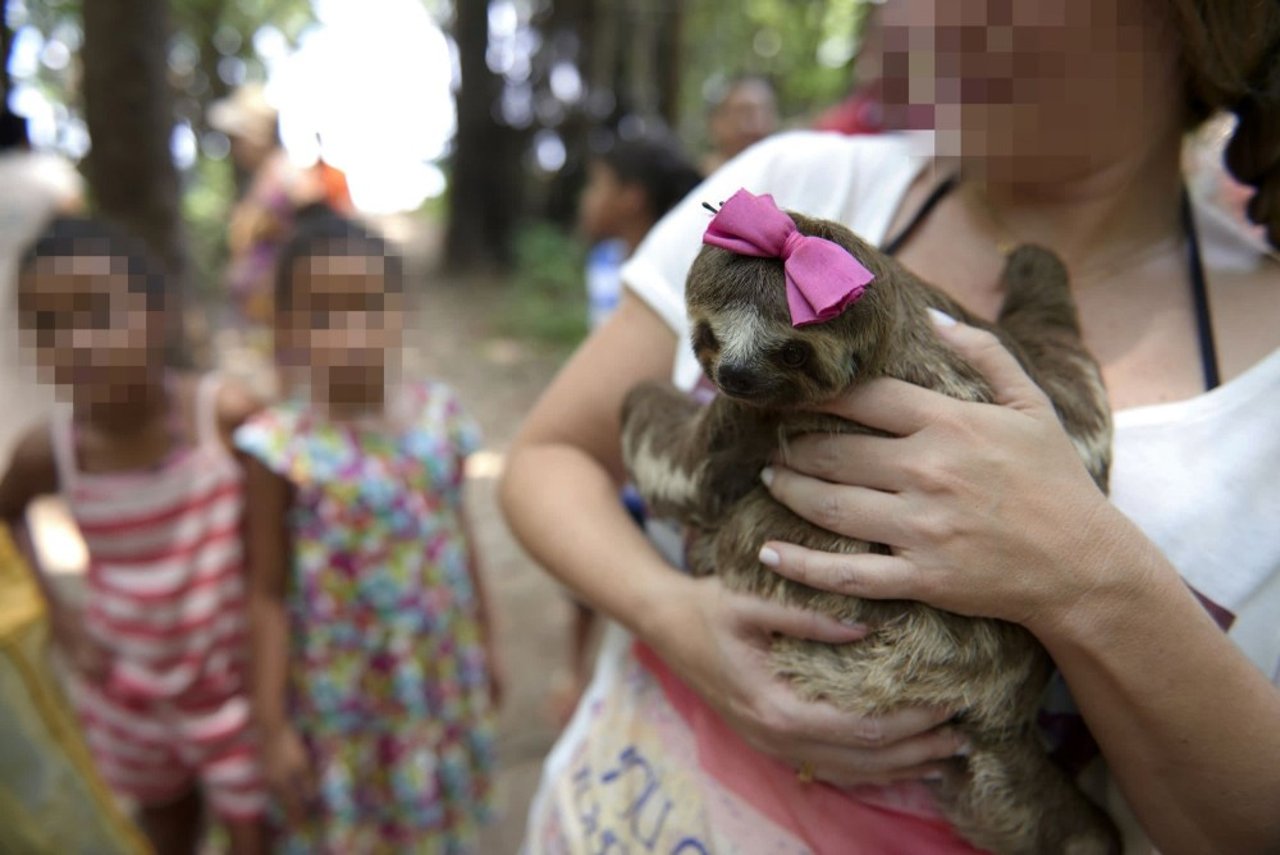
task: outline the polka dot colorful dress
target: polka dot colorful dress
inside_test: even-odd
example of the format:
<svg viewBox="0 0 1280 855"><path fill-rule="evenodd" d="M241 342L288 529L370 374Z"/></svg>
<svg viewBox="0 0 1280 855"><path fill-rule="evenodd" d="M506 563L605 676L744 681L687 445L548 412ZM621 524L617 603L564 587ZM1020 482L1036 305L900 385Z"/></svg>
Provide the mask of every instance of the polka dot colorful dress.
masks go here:
<svg viewBox="0 0 1280 855"><path fill-rule="evenodd" d="M479 433L446 385L434 383L406 388L407 428L392 430L331 423L303 403L286 403L266 410L236 432L236 445L291 483L295 496L288 522L294 556L286 599L291 639L290 713L311 754L319 794L308 824L285 835L279 851L317 853L470 852L479 824L487 818L492 750L479 605L468 569L469 556L460 514L464 460L479 445Z"/></svg>

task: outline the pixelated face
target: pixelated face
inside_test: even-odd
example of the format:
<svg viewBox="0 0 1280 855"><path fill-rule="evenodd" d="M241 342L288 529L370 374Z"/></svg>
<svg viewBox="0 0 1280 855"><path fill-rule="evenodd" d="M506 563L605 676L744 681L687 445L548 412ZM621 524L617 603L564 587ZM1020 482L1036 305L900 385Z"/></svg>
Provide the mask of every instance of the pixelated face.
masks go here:
<svg viewBox="0 0 1280 855"><path fill-rule="evenodd" d="M1170 117L1164 108L1182 104L1179 52L1171 28L1160 20L1159 4L1145 0L888 0L882 10L886 113L929 109L943 153L996 159L1031 158L1065 172L1096 167L1095 159L1164 131ZM896 127L913 124L898 117Z"/></svg>
<svg viewBox="0 0 1280 855"><path fill-rule="evenodd" d="M42 380L69 391L74 402L85 404L120 403L128 399L130 389L145 384L161 359L164 322L163 311L149 305L144 285L131 281L126 259L108 256L86 255L42 258L20 277L18 296L23 349L33 356Z"/></svg>
<svg viewBox="0 0 1280 855"><path fill-rule="evenodd" d="M385 258L339 255L303 257L295 262L293 304L288 310L283 332L290 340L285 344L310 368L312 390L326 394L330 402L351 403L377 399L386 382L393 360L399 357L402 338L403 315L400 294L387 288Z"/></svg>
<svg viewBox="0 0 1280 855"><path fill-rule="evenodd" d="M732 156L776 131L778 127L778 116L776 100L773 91L761 80L745 80L732 87L712 116L709 130L716 148L726 156Z"/></svg>
<svg viewBox="0 0 1280 855"><path fill-rule="evenodd" d="M686 289L693 350L708 379L725 395L760 407L781 408L824 402L834 398L859 379L862 372L879 353L883 325L878 318L878 300L870 299L871 291L834 321L797 328L792 326L785 294L785 283L781 261L740 256L712 247L704 247L691 269Z"/></svg>

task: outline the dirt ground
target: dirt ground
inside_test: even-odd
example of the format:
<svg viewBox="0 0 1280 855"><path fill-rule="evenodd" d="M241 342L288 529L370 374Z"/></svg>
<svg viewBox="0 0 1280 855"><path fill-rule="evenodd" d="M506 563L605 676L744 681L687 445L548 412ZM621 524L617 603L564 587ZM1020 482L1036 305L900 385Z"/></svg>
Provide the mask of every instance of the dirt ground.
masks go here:
<svg viewBox="0 0 1280 855"><path fill-rule="evenodd" d="M480 289L444 284L425 293L419 348L426 370L452 384L485 431L485 450L473 459L468 481L468 501L486 577L495 602L506 675L506 700L499 719L499 822L490 830L480 852L497 855L517 852L522 836L527 805L536 787L541 761L557 734L546 707L548 687L567 661L569 607L558 586L522 553L503 522L496 501L497 470L522 417L554 373L559 358L516 341L496 336L489 321L503 295L500 287Z"/></svg>

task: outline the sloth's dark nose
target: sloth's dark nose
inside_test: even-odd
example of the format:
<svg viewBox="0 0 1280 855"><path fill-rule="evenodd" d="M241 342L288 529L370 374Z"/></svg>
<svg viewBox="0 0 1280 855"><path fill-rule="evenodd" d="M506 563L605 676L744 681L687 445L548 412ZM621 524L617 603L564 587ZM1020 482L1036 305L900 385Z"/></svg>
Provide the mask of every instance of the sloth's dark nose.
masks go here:
<svg viewBox="0 0 1280 855"><path fill-rule="evenodd" d="M758 391L761 385L759 376L749 368L736 364L722 364L718 368L716 374L716 382L722 391L732 396L747 397Z"/></svg>

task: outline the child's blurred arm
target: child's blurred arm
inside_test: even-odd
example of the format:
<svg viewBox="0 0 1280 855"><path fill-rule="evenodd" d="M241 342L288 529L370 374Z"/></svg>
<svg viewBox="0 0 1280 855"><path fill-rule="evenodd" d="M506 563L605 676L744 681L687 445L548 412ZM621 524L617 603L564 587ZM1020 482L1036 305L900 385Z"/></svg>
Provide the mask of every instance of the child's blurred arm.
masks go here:
<svg viewBox="0 0 1280 855"><path fill-rule="evenodd" d="M42 577L33 555L29 554L30 544L26 529L26 512L33 500L40 496L57 492L58 486L52 446L47 425L41 424L27 432L19 441L10 460L9 466L0 480L0 518L11 530L15 543L25 546L26 557L38 576ZM41 578L40 585L47 595L46 581Z"/></svg>
<svg viewBox="0 0 1280 855"><path fill-rule="evenodd" d="M246 541L250 596L250 622L252 677L252 701L255 717L264 742L265 770L270 785L283 804L291 824L300 821L311 783L304 747L288 718L287 695L290 643L284 600L287 591L290 547L285 519L292 499L289 484L252 457L245 457L246 481Z"/></svg>
<svg viewBox="0 0 1280 855"><path fill-rule="evenodd" d="M27 509L37 497L58 492L58 478L47 424L42 423L28 431L19 441L12 455L9 466L0 482L0 520L9 527L13 541L33 571L38 585L48 604L52 623L58 623L61 606L35 552L26 517Z"/></svg>
<svg viewBox="0 0 1280 855"><path fill-rule="evenodd" d="M476 597L479 619L490 677L491 700L495 708L501 705L504 687L503 665L498 652L496 625L494 621L495 615L489 591L480 565L476 538L470 515L464 506L459 508L459 516L466 545L468 570Z"/></svg>
<svg viewBox="0 0 1280 855"><path fill-rule="evenodd" d="M47 424L42 423L28 431L17 444L8 468L0 482L0 522L8 526L13 542L32 570L37 585L46 603L52 639L60 647L72 666L88 677L97 678L104 676L110 665L110 654L86 633L80 616L61 602L36 553L26 517L30 504L40 496L56 493L59 488L57 472Z"/></svg>

